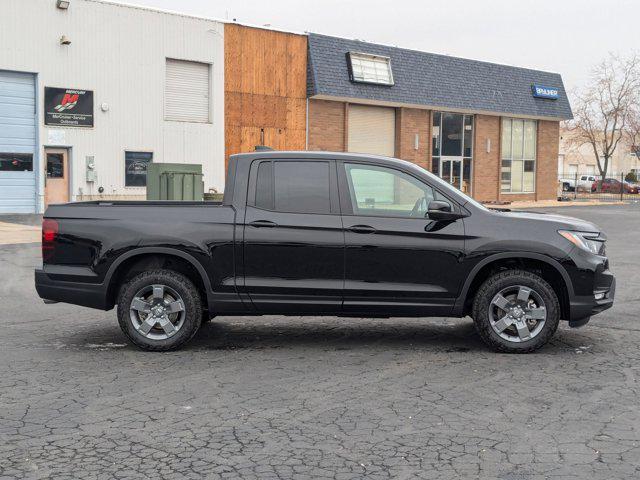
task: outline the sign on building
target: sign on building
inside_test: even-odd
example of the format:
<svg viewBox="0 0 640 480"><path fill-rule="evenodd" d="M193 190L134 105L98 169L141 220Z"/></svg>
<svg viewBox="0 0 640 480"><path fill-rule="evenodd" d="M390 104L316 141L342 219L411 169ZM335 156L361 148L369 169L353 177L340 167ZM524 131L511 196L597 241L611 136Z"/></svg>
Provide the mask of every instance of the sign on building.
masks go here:
<svg viewBox="0 0 640 480"><path fill-rule="evenodd" d="M557 100L559 97L559 88L533 84L532 87L533 96L537 98L541 98L553 100Z"/></svg>
<svg viewBox="0 0 640 480"><path fill-rule="evenodd" d="M45 97L44 101L45 109L45 125L71 127L94 127L94 106L93 91L49 87L45 87Z"/></svg>

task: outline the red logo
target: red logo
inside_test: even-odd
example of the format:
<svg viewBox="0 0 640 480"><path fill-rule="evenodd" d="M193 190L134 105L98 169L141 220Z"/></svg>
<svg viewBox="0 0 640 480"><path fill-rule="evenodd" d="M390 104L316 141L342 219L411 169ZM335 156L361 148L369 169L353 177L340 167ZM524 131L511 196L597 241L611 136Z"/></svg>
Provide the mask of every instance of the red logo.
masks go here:
<svg viewBox="0 0 640 480"><path fill-rule="evenodd" d="M61 104L57 105L54 109L59 112L63 112L64 111L73 109L77 105L79 98L79 94L72 94L66 93L63 98Z"/></svg>

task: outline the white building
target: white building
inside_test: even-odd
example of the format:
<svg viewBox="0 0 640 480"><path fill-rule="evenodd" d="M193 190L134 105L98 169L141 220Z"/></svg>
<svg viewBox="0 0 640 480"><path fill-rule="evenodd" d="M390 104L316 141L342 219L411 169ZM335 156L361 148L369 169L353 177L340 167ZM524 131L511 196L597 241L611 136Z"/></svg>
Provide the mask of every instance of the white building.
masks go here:
<svg viewBox="0 0 640 480"><path fill-rule="evenodd" d="M2 0L0 19L0 186L0 213L43 212L47 202L72 201L96 198L115 199L145 199L145 165L147 161L203 164L205 188L224 189L224 26L217 21L94 0Z"/></svg>
<svg viewBox="0 0 640 480"><path fill-rule="evenodd" d="M574 135L569 129L562 128L560 132L560 142L558 164L558 173L560 177L572 178L576 175L598 175L600 174L597 164L597 160L591 144L576 142ZM613 155L610 159L608 167L608 175L615 177L634 171L637 172L640 166L640 159L636 153L635 149L627 139L623 139L618 145Z"/></svg>

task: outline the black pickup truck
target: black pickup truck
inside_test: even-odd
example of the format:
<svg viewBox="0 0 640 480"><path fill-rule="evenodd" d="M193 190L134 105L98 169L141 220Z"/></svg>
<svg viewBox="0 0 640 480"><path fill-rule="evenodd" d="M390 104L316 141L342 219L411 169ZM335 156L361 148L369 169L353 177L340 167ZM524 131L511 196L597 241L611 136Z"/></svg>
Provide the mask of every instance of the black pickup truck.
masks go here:
<svg viewBox="0 0 640 480"><path fill-rule="evenodd" d="M490 210L425 170L402 160L364 155L321 152L260 152L231 156L223 202L118 202L100 201L51 206L44 217L42 239L43 267L35 272L36 289L45 302L63 302L107 310L117 305L118 319L124 334L142 349L161 351L178 348L193 338L202 322L219 315L331 315L346 317L380 317L472 316L481 338L496 351L530 352L546 344L563 318L573 326L585 325L591 316L612 306L616 286L605 252L605 235L593 224L576 219L547 214Z"/></svg>

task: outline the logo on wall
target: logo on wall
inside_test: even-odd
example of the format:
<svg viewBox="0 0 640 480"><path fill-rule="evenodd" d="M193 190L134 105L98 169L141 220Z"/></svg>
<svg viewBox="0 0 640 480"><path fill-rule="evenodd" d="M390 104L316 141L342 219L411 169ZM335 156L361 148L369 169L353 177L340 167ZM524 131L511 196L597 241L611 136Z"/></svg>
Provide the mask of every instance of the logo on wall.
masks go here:
<svg viewBox="0 0 640 480"><path fill-rule="evenodd" d="M94 120L93 91L45 87L45 125L73 127L94 127Z"/></svg>
<svg viewBox="0 0 640 480"><path fill-rule="evenodd" d="M66 93L63 98L61 104L57 105L54 109L59 112L73 109L77 105L79 98L79 94L72 94Z"/></svg>

